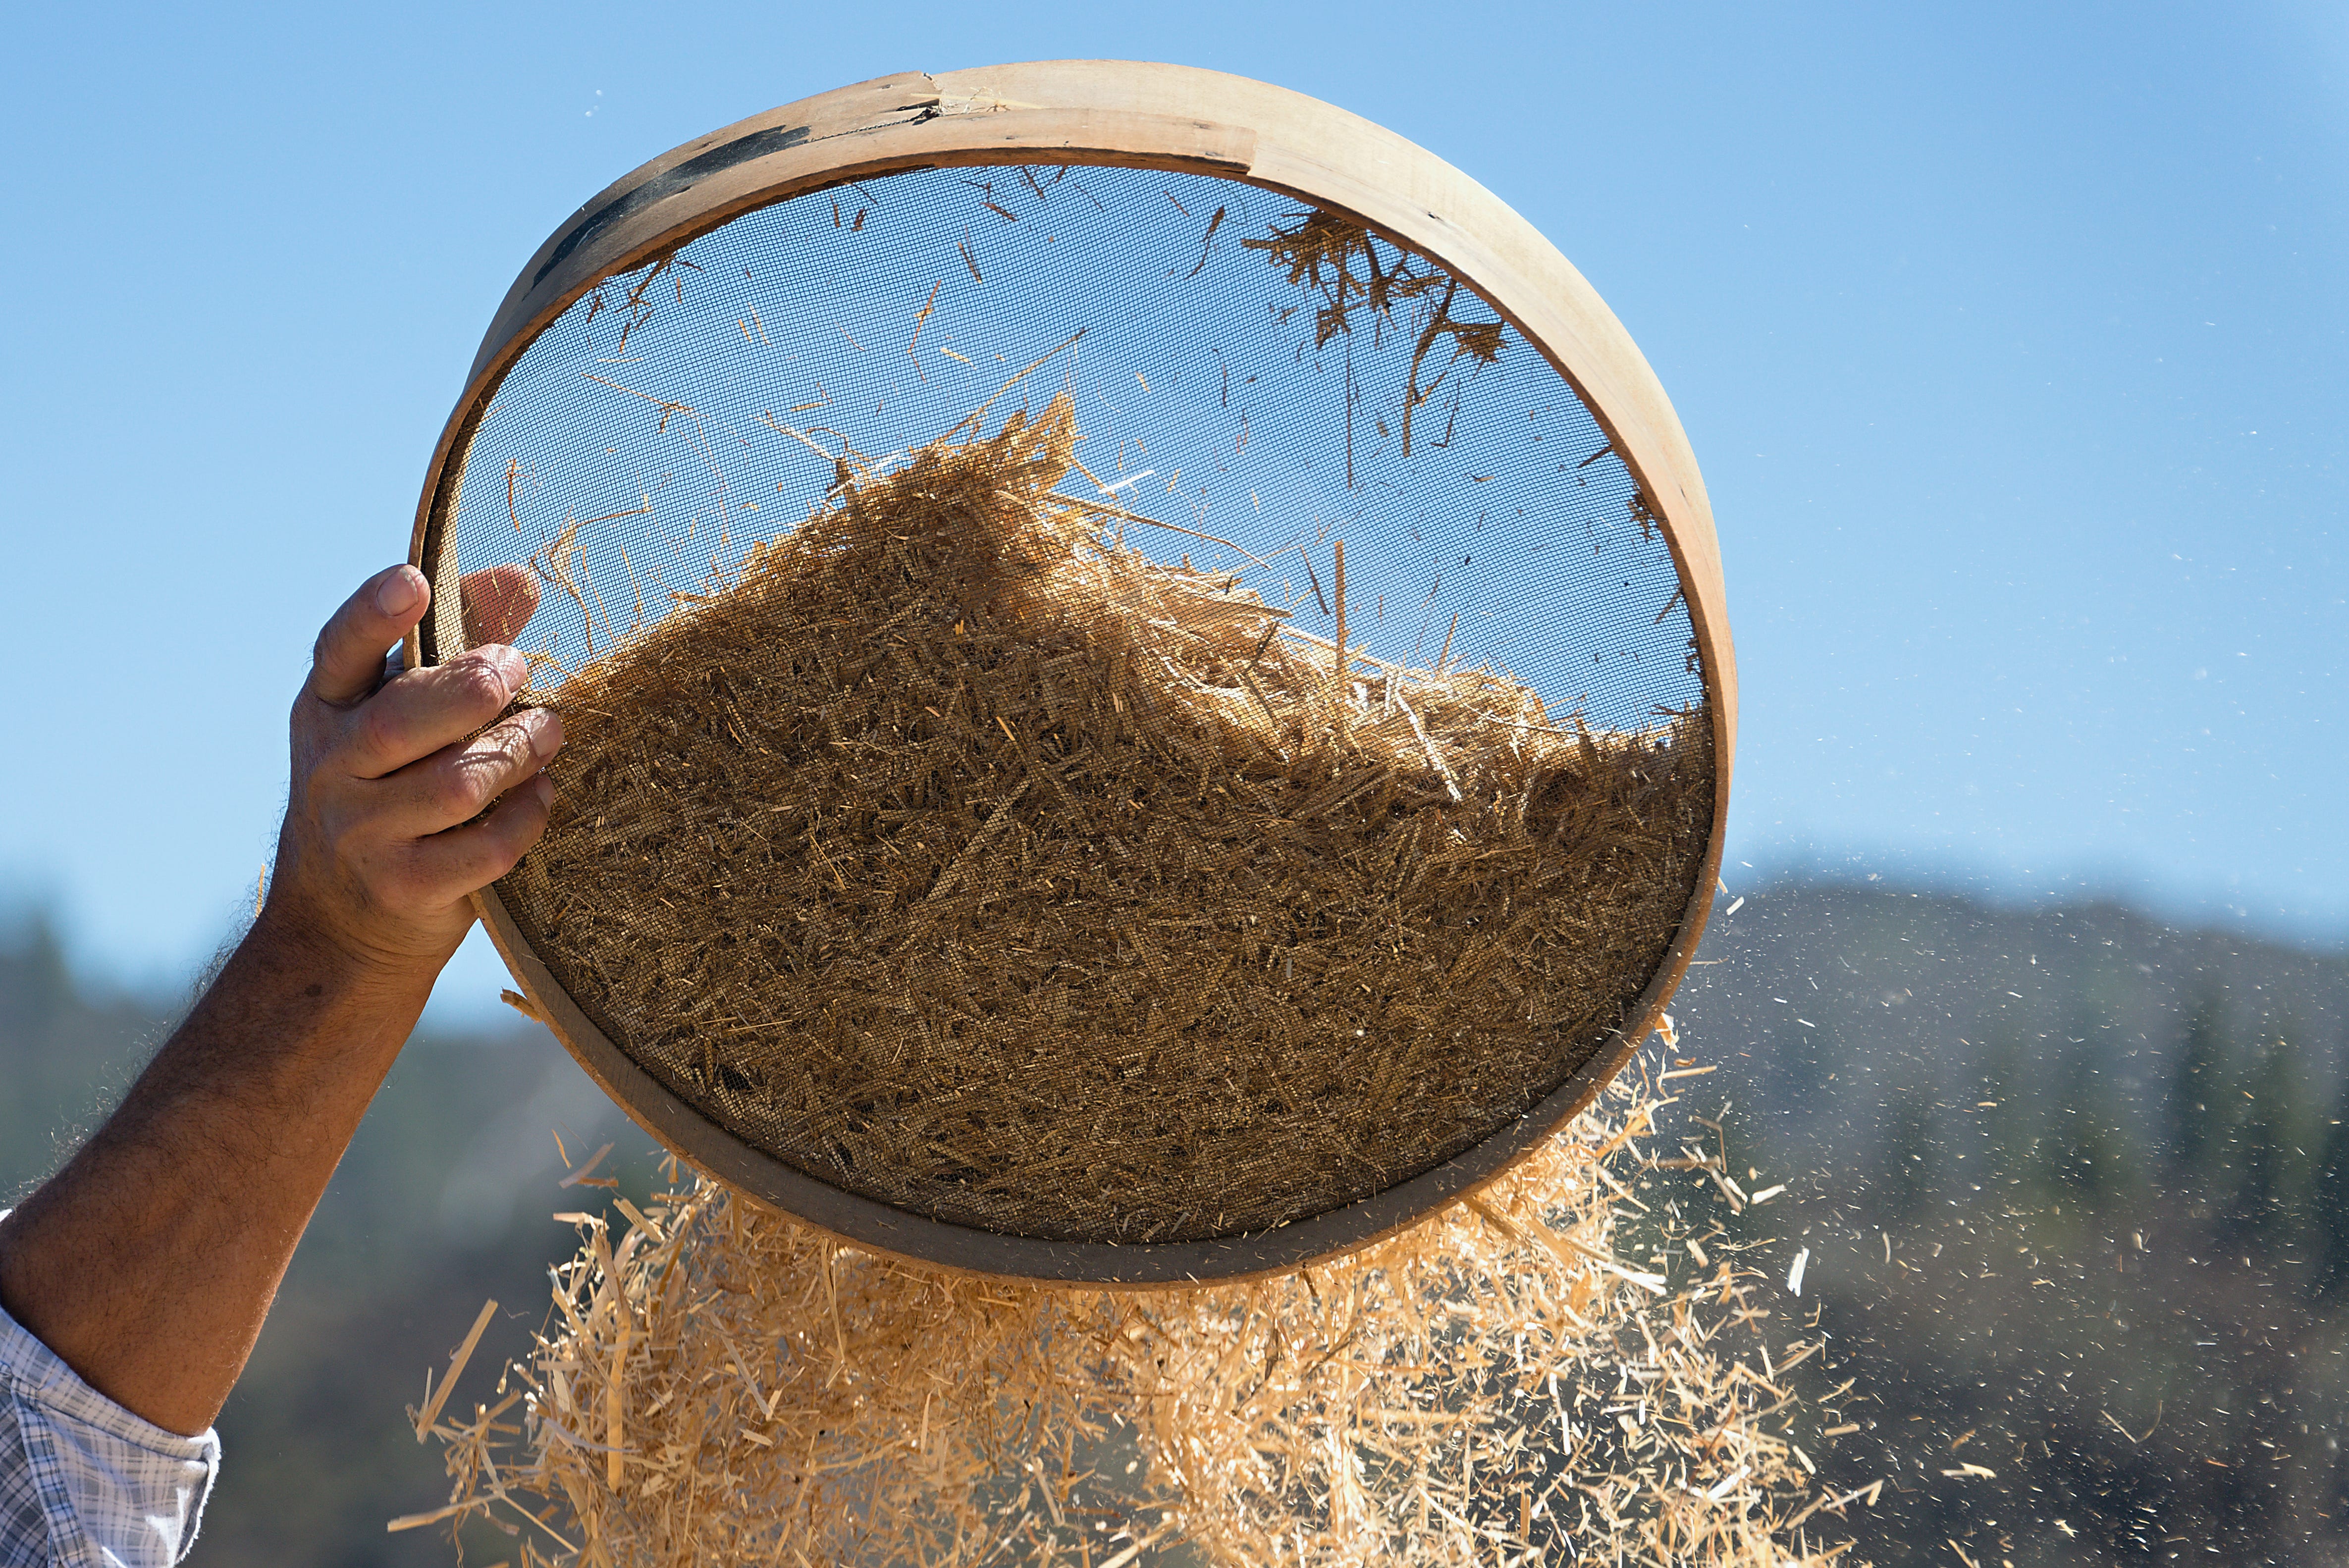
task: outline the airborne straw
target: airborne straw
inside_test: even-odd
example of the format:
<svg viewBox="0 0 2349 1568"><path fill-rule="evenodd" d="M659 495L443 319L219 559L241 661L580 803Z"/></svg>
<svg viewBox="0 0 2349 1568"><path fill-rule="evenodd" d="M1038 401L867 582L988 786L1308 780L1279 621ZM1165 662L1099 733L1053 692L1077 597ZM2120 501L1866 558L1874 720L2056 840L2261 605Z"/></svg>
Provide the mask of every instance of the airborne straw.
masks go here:
<svg viewBox="0 0 2349 1568"><path fill-rule="evenodd" d="M398 1529L481 1512L523 1532L511 1550L525 1568L562 1562L629 1568L805 1562L893 1568L1132 1562L1162 1544L1222 1568L1342 1568L1578 1561L1818 1568L1840 1556L1804 1534L1869 1493L1817 1481L1786 1434L1800 1401L1788 1371L1822 1350L1816 1340L1769 1344L1754 1273L1724 1262L1660 1288L1619 1260L1619 1222L1601 1162L1637 1178L1632 1140L1657 1137L1667 1106L1622 1085L1480 1197L1367 1252L1256 1284L1120 1294L955 1276L839 1244L707 1181L688 1182L626 1218L616 1248L599 1218L555 1279L553 1322L471 1417L436 1423L454 1486L445 1508L393 1522Z"/></svg>

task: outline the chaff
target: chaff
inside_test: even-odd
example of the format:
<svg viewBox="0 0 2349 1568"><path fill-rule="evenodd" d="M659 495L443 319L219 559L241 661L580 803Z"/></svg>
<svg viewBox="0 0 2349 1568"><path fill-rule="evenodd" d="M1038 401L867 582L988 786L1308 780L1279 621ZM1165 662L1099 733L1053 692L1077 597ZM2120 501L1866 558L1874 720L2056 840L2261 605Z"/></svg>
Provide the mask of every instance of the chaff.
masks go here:
<svg viewBox="0 0 2349 1568"><path fill-rule="evenodd" d="M1777 1431L1795 1397L1760 1377L1762 1276L1726 1264L1655 1296L1629 1284L1599 1150L1636 1173L1628 1134L1652 1136L1667 1105L1626 1093L1609 1098L1478 1197L1367 1251L1284 1277L1225 1286L1112 1293L946 1275L846 1246L698 1180L616 1220L584 1219L585 1246L554 1274L556 1309L527 1354L507 1366L495 1404L434 1424L454 1482L446 1508L395 1522L402 1527L485 1512L522 1530L521 1563L632 1568L781 1563L969 1568L987 1563L1125 1563L1182 1542L1220 1568L1457 1565L1573 1561L1731 1565L1825 1564L1841 1554L1795 1533L1862 1498L1816 1482ZM1780 1373L1816 1346L1782 1346ZM594 1441L609 1409L620 1443Z"/></svg>

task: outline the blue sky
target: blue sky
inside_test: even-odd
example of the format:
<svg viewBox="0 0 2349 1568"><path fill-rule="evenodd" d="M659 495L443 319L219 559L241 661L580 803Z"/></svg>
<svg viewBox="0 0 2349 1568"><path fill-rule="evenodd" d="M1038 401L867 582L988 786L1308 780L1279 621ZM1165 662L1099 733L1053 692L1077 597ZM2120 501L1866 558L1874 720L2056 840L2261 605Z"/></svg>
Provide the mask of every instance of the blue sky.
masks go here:
<svg viewBox="0 0 2349 1568"><path fill-rule="evenodd" d="M15 286L0 418L16 612L0 624L0 717L17 759L0 774L0 884L57 908L84 965L135 981L170 981L201 961L249 896L284 799L283 717L317 623L358 577L401 554L424 462L489 315L523 259L579 201L646 156L771 104L887 72L1055 57L1160 58L1249 74L1322 97L1390 125L1481 179L1561 245L1640 340L1689 427L1720 517L1746 699L1731 874L1826 865L2033 900L2118 892L2176 919L2220 921L2329 946L2349 940L2349 13L2319 6L1452 6L1387 18L1354 6L451 6L36 9L14 22L0 103ZM449 1018L494 1006L495 961L475 952L450 975Z"/></svg>

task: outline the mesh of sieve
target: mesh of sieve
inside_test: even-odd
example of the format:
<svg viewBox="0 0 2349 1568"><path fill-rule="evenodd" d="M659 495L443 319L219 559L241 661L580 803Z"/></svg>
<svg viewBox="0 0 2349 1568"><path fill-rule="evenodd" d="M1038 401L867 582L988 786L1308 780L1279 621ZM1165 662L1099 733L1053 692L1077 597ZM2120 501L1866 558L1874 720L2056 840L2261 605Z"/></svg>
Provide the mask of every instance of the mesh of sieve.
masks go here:
<svg viewBox="0 0 2349 1568"><path fill-rule="evenodd" d="M870 144L697 211L695 189L792 142L788 109L649 167L568 224L515 290L541 305L476 380L428 489L419 561L444 590L425 657L454 651L461 574L477 619L506 620L570 735L547 839L484 903L518 975L570 1045L642 1120L716 1174L855 1239L995 1272L1111 1279L1246 1271L1366 1239L1490 1171L1594 1088L1676 980L1719 843L1721 695L1674 547L1692 526L1635 478L1612 420L1525 336L1523 307L1336 205L1186 160L1019 144L893 170ZM1062 67L1061 88L1099 96L1135 67ZM579 254L633 223L640 238L599 267ZM1049 110L994 99L989 122L1017 124Z"/></svg>

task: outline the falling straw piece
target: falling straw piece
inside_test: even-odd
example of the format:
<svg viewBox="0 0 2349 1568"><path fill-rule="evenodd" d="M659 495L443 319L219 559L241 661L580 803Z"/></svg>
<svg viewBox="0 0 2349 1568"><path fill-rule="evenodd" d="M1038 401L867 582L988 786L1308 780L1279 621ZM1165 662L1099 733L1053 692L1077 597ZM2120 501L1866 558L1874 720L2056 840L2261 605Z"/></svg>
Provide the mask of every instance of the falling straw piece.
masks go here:
<svg viewBox="0 0 2349 1568"><path fill-rule="evenodd" d="M454 1354L448 1369L435 1390L428 1379L427 1399L416 1418L415 1429L419 1444L424 1441L444 1406L457 1378L460 1374L498 1308L498 1303L492 1298L485 1302L470 1331Z"/></svg>
<svg viewBox="0 0 2349 1568"><path fill-rule="evenodd" d="M612 1151L615 1144L608 1142L598 1150L583 1164L560 1180L557 1184L559 1188L570 1188L586 1180L605 1158Z"/></svg>
<svg viewBox="0 0 2349 1568"><path fill-rule="evenodd" d="M478 1505L472 1501L450 1504L432 1511L397 1517L386 1522L386 1532L396 1532L428 1525L466 1511Z"/></svg>
<svg viewBox="0 0 2349 1568"><path fill-rule="evenodd" d="M1161 1532L1134 1542L1115 1554L1099 1564L1097 1568L1123 1568L1137 1560L1143 1552L1157 1544L1165 1532Z"/></svg>

